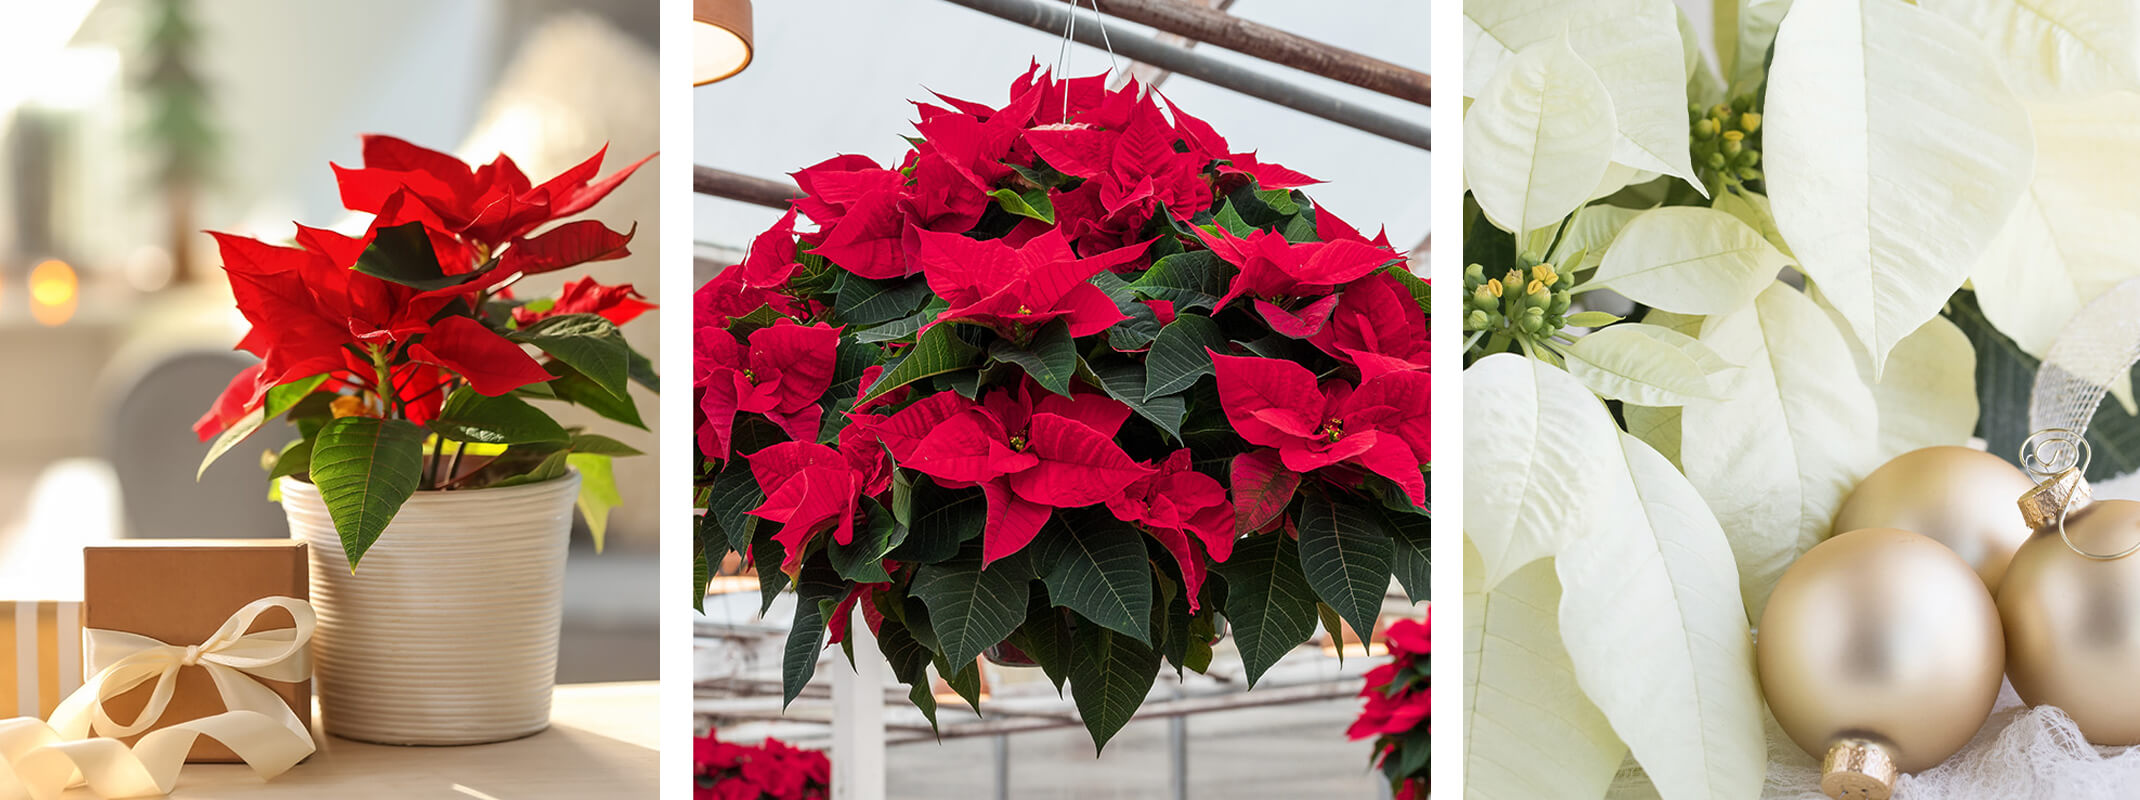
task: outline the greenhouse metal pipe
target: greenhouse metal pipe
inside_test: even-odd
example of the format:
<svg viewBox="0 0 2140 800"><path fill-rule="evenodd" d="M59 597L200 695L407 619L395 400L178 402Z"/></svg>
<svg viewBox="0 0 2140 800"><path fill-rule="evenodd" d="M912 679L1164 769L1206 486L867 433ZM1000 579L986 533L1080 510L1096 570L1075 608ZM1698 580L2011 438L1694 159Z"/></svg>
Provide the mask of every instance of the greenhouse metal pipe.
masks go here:
<svg viewBox="0 0 2140 800"><path fill-rule="evenodd" d="M1367 56L1183 0L1058 0L1075 8L1078 3L1089 2L1105 16L1149 26L1163 32L1222 48L1423 105L1431 105L1431 80L1430 75Z"/></svg>
<svg viewBox="0 0 2140 800"><path fill-rule="evenodd" d="M694 165L694 192L783 210L788 208L789 201L804 196L801 190L793 183L759 178L700 165Z"/></svg>
<svg viewBox="0 0 2140 800"><path fill-rule="evenodd" d="M1106 47L1121 56L1138 61L1424 150L1431 150L1431 131L1426 125L1327 95L1183 48L1167 45L1115 23L1102 20L1075 25L1073 39L1094 48ZM1044 0L947 0L955 4L1039 30L1059 34L1068 26L1073 10L1061 4Z"/></svg>

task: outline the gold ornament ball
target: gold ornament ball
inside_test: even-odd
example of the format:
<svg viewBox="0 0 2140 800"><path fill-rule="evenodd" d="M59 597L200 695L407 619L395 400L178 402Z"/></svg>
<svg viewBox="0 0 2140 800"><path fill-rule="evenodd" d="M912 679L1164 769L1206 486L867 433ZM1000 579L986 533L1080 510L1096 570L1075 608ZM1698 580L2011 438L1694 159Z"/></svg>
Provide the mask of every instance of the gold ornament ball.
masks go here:
<svg viewBox="0 0 2140 800"><path fill-rule="evenodd" d="M2101 561L2082 557L2066 545L2054 524L2032 537L2015 555L1997 600L2006 632L2009 677L2021 699L2031 705L2054 705L2067 712L2090 743L2108 746L2140 745L2140 555ZM2104 499L2073 511L2067 516L2066 531L2075 546L2092 553L2117 553L2140 541L2140 502Z"/></svg>
<svg viewBox="0 0 2140 800"><path fill-rule="evenodd" d="M1911 451L1888 462L1863 479L1841 506L1830 530L1836 533L1879 527L1900 529L1917 533L1945 544L1976 570L1991 593L1996 595L2011 557L2031 533L2016 502L2035 483L2018 468L1989 453L1965 447L1937 446Z"/></svg>
<svg viewBox="0 0 2140 800"><path fill-rule="evenodd" d="M1845 532L1812 548L1784 573L1767 602L1756 640L1757 665L1764 694L1778 723L1804 751L1824 761L1823 787L1831 796L1882 800L1891 791L1895 774L1933 767L1965 745L1988 717L2001 685L2005 649L1997 609L1977 573L1953 551L1928 537L1897 529L1874 528Z"/></svg>

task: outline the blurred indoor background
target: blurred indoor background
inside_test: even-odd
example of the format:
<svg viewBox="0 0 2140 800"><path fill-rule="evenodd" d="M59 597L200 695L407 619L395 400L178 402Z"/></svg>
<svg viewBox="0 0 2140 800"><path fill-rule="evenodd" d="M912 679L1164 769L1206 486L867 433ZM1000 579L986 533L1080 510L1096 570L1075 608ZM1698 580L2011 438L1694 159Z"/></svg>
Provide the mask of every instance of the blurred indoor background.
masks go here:
<svg viewBox="0 0 2140 800"><path fill-rule="evenodd" d="M504 151L538 182L610 144L606 173L657 149L657 3L592 0L371 0L361 3L290 3L279 0L41 0L12 5L0 34L0 367L8 378L0 403L0 597L56 599L80 595L80 545L110 538L283 537L289 534L254 455L286 442L288 427L274 422L195 481L195 469L206 449L189 427L250 356L231 349L244 331L205 228L287 241L294 221L356 232L365 222L341 209L329 163L357 164L360 133L382 132L482 163ZM619 460L615 472L625 502L612 516L606 553L596 555L584 531L576 533L567 576L565 638L558 671L561 682L656 679L656 462L651 455ZM652 171L643 171L589 214L620 230L639 224L633 256L589 269L602 283L631 283L657 302L658 191ZM657 312L626 326L626 337L658 363ZM659 433L600 428L651 454ZM580 269L523 281L531 292L548 292ZM567 425L597 421L568 409ZM652 424L653 396L639 398Z"/></svg>

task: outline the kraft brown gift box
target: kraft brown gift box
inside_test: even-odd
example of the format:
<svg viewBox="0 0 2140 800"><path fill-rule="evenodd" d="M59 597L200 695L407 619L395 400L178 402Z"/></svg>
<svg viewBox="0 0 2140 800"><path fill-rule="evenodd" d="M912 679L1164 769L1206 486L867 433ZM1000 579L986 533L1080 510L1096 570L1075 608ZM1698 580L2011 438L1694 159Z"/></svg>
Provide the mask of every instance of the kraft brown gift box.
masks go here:
<svg viewBox="0 0 2140 800"><path fill-rule="evenodd" d="M84 627L134 633L177 646L197 645L214 634L234 613L255 600L276 595L310 600L306 543L286 540L163 540L85 547ZM169 708L150 730L225 712L225 707L208 673L198 666L181 668ZM286 683L261 679L261 683L283 699L309 729L311 723L311 682ZM153 680L107 703L112 718L123 723L134 719L153 691ZM187 762L234 763L240 760L227 748L203 736L192 748ZM296 624L286 611L272 608L257 620L252 631L289 629Z"/></svg>

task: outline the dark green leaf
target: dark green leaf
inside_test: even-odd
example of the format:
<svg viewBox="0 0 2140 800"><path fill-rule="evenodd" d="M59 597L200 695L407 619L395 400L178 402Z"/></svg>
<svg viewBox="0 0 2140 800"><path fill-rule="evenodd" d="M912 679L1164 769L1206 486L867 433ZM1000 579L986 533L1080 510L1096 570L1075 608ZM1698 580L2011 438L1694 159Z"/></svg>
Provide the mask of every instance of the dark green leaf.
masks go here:
<svg viewBox="0 0 2140 800"><path fill-rule="evenodd" d="M827 545L832 564L842 578L857 583L885 583L892 580L881 564L888 552L903 541L907 529L896 524L890 511L871 498L862 498L861 502L867 523L855 525L852 543L843 545L834 540Z"/></svg>
<svg viewBox="0 0 2140 800"><path fill-rule="evenodd" d="M630 380L657 394L660 392L660 381L651 359L635 350L628 350L628 366L627 373Z"/></svg>
<svg viewBox="0 0 2140 800"><path fill-rule="evenodd" d="M1069 383L1077 361L1077 353L1065 320L1057 319L1042 327L1027 346L1022 348L1007 340L999 339L989 343L988 352L990 358L1019 366L1042 387L1058 395L1069 396Z"/></svg>
<svg viewBox="0 0 2140 800"><path fill-rule="evenodd" d="M569 433L548 415L511 394L492 397L485 396L465 385L454 391L445 401L437 418L429 422L430 429L450 439L468 442L511 445L544 442L566 442L571 438Z"/></svg>
<svg viewBox="0 0 2140 800"><path fill-rule="evenodd" d="M1112 326L1106 331L1110 346L1119 351L1129 352L1147 349L1162 330L1155 311L1145 303L1132 301L1119 308L1129 318Z"/></svg>
<svg viewBox="0 0 2140 800"><path fill-rule="evenodd" d="M1319 233L1312 218L1307 215L1297 215L1288 219L1280 232L1288 242L1298 244L1319 241Z"/></svg>
<svg viewBox="0 0 2140 800"><path fill-rule="evenodd" d="M274 465L270 471L268 478L271 483L285 476L302 475L309 470L313 441L309 439L299 439L289 443L278 455Z"/></svg>
<svg viewBox="0 0 2140 800"><path fill-rule="evenodd" d="M1393 543L1378 507L1362 503L1311 495L1305 498L1298 524L1301 564L1304 577L1317 594L1363 637L1372 631L1390 582Z"/></svg>
<svg viewBox="0 0 2140 800"><path fill-rule="evenodd" d="M1342 666L1346 653L1345 640L1342 621L1334 608L1325 603L1318 602L1316 606L1318 618L1325 632L1336 645L1338 663Z"/></svg>
<svg viewBox="0 0 2140 800"><path fill-rule="evenodd" d="M755 539L754 530L758 518L745 513L765 502L765 498L746 462L739 458L730 461L707 490L707 516L724 535L729 547L739 552L747 550Z"/></svg>
<svg viewBox="0 0 2140 800"><path fill-rule="evenodd" d="M720 564L728 550L724 535L708 514L694 518L693 533L694 572L692 596L694 609L704 614L703 604L709 582L715 565Z"/></svg>
<svg viewBox="0 0 2140 800"><path fill-rule="evenodd" d="M1209 250L1198 250L1162 258L1130 286L1136 293L1147 298L1174 302L1177 313L1199 308L1210 310L1225 293L1227 264Z"/></svg>
<svg viewBox="0 0 2140 800"><path fill-rule="evenodd" d="M1084 618L1150 644L1153 601L1151 572L1141 531L1104 510L1058 510L1034 546L1046 552L1035 554L1042 564L1051 564L1042 575L1050 597L1055 604L1073 610Z"/></svg>
<svg viewBox="0 0 2140 800"><path fill-rule="evenodd" d="M1090 367L1105 393L1128 406L1139 415L1178 440L1181 435L1181 424L1186 411L1186 403L1180 395L1168 395L1147 400L1145 388L1146 378L1145 366L1133 362L1115 362Z"/></svg>
<svg viewBox="0 0 2140 800"><path fill-rule="evenodd" d="M1080 620L1074 631L1075 652L1070 662L1070 681L1073 699L1098 751L1132 718L1155 683L1161 656L1149 646L1105 627Z"/></svg>
<svg viewBox="0 0 2140 800"><path fill-rule="evenodd" d="M980 536L986 525L986 501L984 493L978 488L946 489L929 480L917 479L912 487L913 520L905 541L893 550L892 557L903 562L926 564L946 561L956 556L962 544Z"/></svg>
<svg viewBox="0 0 2140 800"><path fill-rule="evenodd" d="M858 402L867 402L916 380L972 366L980 361L981 351L958 337L953 324L938 324L922 334L906 356L895 366L883 373Z"/></svg>
<svg viewBox="0 0 2140 800"><path fill-rule="evenodd" d="M480 277L496 267L498 263L495 259L470 272L448 275L443 271L423 222L410 222L404 224L380 228L354 264L353 270L378 278L424 291L431 291L461 285Z"/></svg>
<svg viewBox="0 0 2140 800"><path fill-rule="evenodd" d="M761 598L760 616L764 616L779 595L790 584L790 579L780 568L785 558L785 547L772 538L776 529L769 525L754 529L750 556L758 573Z"/></svg>
<svg viewBox="0 0 2140 800"><path fill-rule="evenodd" d="M950 306L943 299L932 297L921 309L913 314L856 333L854 337L856 342L870 344L897 341L907 339L919 331L921 327L942 314Z"/></svg>
<svg viewBox="0 0 2140 800"><path fill-rule="evenodd" d="M1984 315L1973 294L1958 294L1949 305L1948 316L1969 338L1976 355L1976 381L1980 410L1976 435L1988 441L1988 451L2016 464L2021 447L2029 435L2029 401L2039 362L1994 327ZM2092 415L2085 434L2092 455L2086 479L2101 481L2140 470L2140 421L2127 414L2116 400L2106 396Z"/></svg>
<svg viewBox="0 0 2140 800"><path fill-rule="evenodd" d="M557 399L583 407L605 418L646 430L635 403L628 395L611 392L582 373L561 361L553 361L545 366L551 374L558 376L547 384Z"/></svg>
<svg viewBox="0 0 2140 800"><path fill-rule="evenodd" d="M883 280L867 279L846 272L841 278L835 298L834 307L837 317L842 323L860 326L877 324L907 316L932 295L929 285L920 277Z"/></svg>
<svg viewBox="0 0 2140 800"><path fill-rule="evenodd" d="M931 623L946 660L952 664L969 664L988 647L1002 641L1026 619L1027 582L1033 577L1023 560L1014 555L982 569L979 560L966 558L935 564L924 564L917 569L909 589L912 595L921 599L929 611Z"/></svg>
<svg viewBox="0 0 2140 800"><path fill-rule="evenodd" d="M568 314L544 319L526 328L513 332L510 337L514 341L532 345L583 374L614 396L626 398L632 351L621 333L612 322L596 314Z"/></svg>
<svg viewBox="0 0 2140 800"><path fill-rule="evenodd" d="M1242 657L1250 687L1283 656L1311 636L1316 624L1315 595L1302 573L1298 547L1282 532L1239 539L1231 557L1213 568L1226 582L1225 614Z"/></svg>
<svg viewBox="0 0 2140 800"><path fill-rule="evenodd" d="M1390 532L1393 543L1392 571L1409 598L1416 603L1427 603L1429 596L1429 541L1430 519L1425 515L1395 510L1385 507L1377 510L1385 519L1385 529Z"/></svg>
<svg viewBox="0 0 2140 800"><path fill-rule="evenodd" d="M910 698L930 722L933 729L936 725L936 710L928 668L935 655L920 643L897 617L887 615L877 635L880 649L887 661L895 678L910 686Z"/></svg>
<svg viewBox="0 0 2140 800"><path fill-rule="evenodd" d="M1147 400L1185 390L1202 377L1214 373L1214 362L1207 350L1223 351L1227 340L1220 326L1208 317L1185 313L1163 329L1153 345L1146 361L1147 381L1145 396Z"/></svg>
<svg viewBox="0 0 2140 800"><path fill-rule="evenodd" d="M562 449L550 453L528 472L523 474L510 476L490 484L494 487L504 487L539 483L565 477L569 463L569 451Z"/></svg>
<svg viewBox="0 0 2140 800"><path fill-rule="evenodd" d="M953 664L945 660L939 653L933 662L939 674L944 677L946 686L962 699L978 715L980 670L975 660L968 660Z"/></svg>
<svg viewBox="0 0 2140 800"><path fill-rule="evenodd" d="M621 456L641 455L641 452L610 437L594 434L577 433L571 436L569 449L576 453Z"/></svg>
<svg viewBox="0 0 2140 800"><path fill-rule="evenodd" d="M1068 614L1055 606L1042 585L1034 584L1028 604L1028 617L1008 641L1037 665L1056 687L1060 693L1068 677L1069 664L1073 651Z"/></svg>
<svg viewBox="0 0 2140 800"><path fill-rule="evenodd" d="M783 710L795 699L814 674L819 655L824 646L826 621L824 601L836 603L846 590L839 577L828 568L814 565L806 565L797 584L797 599L794 619L784 649L782 677L783 687Z"/></svg>
<svg viewBox="0 0 2140 800"><path fill-rule="evenodd" d="M416 489L422 476L424 429L406 421L356 416L335 419L319 431L308 470L333 520L352 570Z"/></svg>

